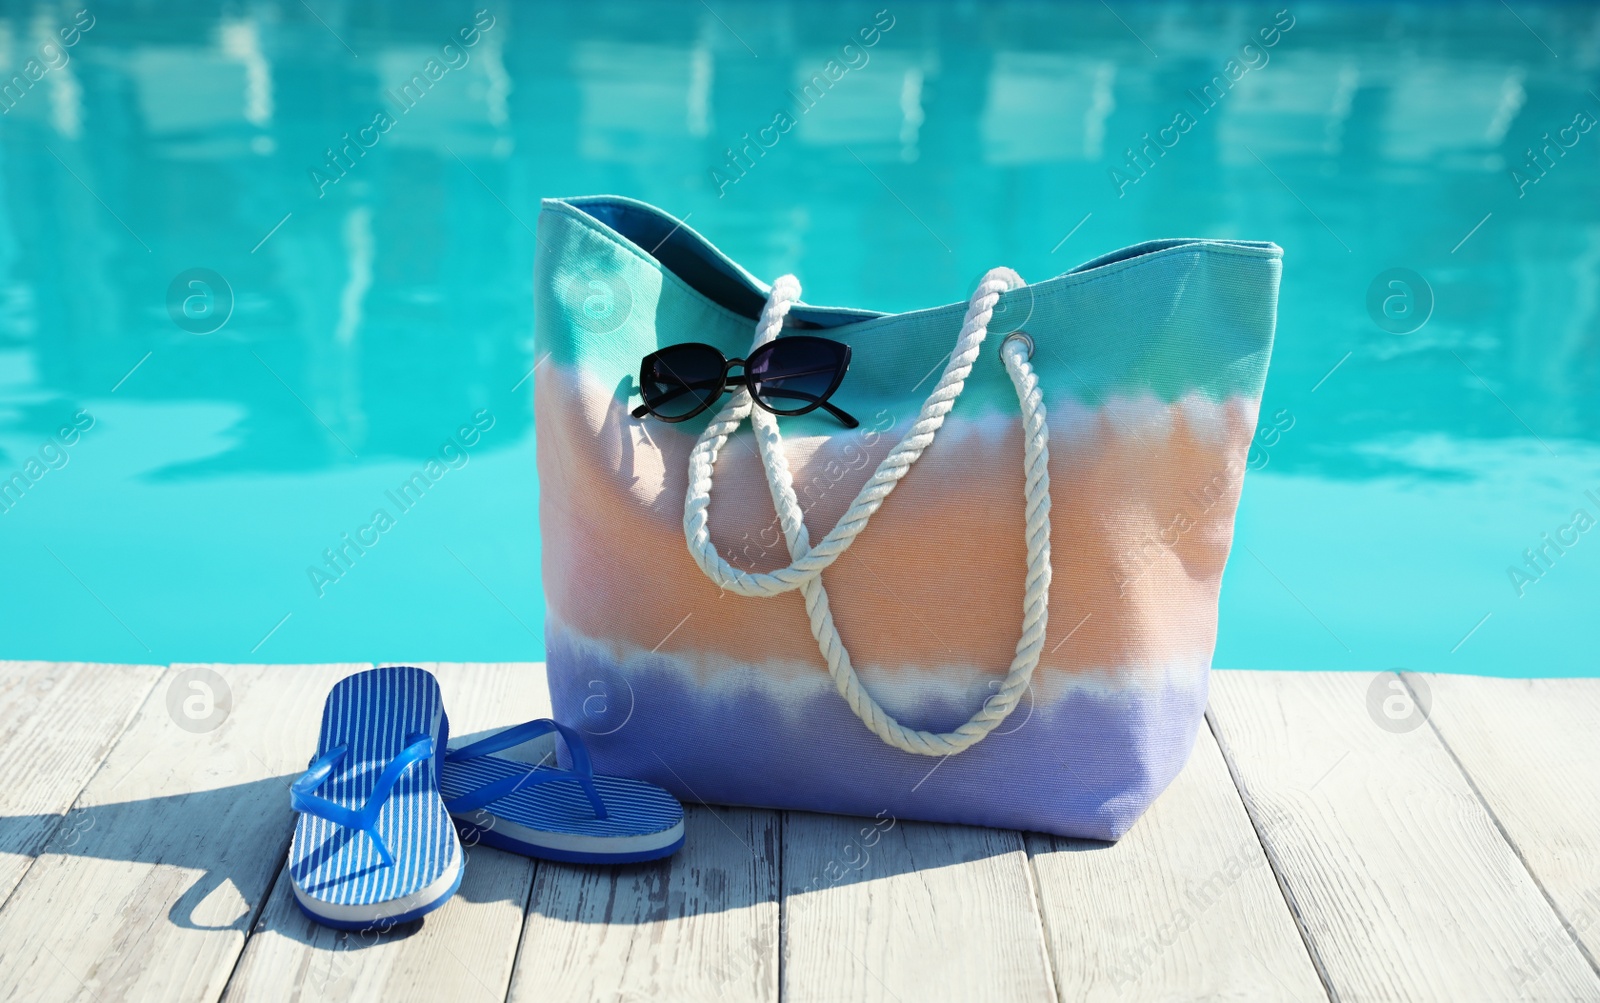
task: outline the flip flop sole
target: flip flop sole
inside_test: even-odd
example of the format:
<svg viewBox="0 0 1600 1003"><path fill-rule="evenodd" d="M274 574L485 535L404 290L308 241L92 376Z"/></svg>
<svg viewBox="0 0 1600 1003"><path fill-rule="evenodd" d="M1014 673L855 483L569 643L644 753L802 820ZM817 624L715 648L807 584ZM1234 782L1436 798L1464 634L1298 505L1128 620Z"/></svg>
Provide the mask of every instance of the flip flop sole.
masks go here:
<svg viewBox="0 0 1600 1003"><path fill-rule="evenodd" d="M662 833L644 837L627 837L593 838L537 831L497 817L485 820L486 828L462 817L457 817L456 822L463 841L468 845L483 845L522 855L561 862L587 864L615 864L651 861L671 856L685 844L685 830L682 822Z"/></svg>
<svg viewBox="0 0 1600 1003"><path fill-rule="evenodd" d="M591 804L576 779L531 784L487 806L452 816L469 846L473 841L523 855L574 863L628 863L668 857L683 845L685 832L683 808L670 794L655 785L630 779L600 775L593 777L597 792L609 811L606 819L596 818ZM521 776L543 767L494 755L461 762L446 762L441 779L441 792L446 800L504 778Z"/></svg>
<svg viewBox="0 0 1600 1003"><path fill-rule="evenodd" d="M309 918L323 925L346 930L366 930L376 926L387 928L417 919L437 909L452 897L459 888L465 871L463 853L458 849L456 856L457 864L453 872L443 875L431 885L401 898L368 906L337 905L319 900L306 894L291 883L297 907Z"/></svg>
<svg viewBox="0 0 1600 1003"><path fill-rule="evenodd" d="M464 863L461 845L438 792L438 769L449 732L437 681L422 668L395 666L358 673L338 682L327 697L316 757L347 747L348 755L316 789L317 795L347 809L358 809L371 798L379 773L419 735L431 736L438 752L404 770L376 816L376 830L395 857L392 864L383 862L379 847L368 834L305 810L298 816L287 867L298 907L317 922L346 929L363 929L375 923L405 922L438 907L460 886Z"/></svg>

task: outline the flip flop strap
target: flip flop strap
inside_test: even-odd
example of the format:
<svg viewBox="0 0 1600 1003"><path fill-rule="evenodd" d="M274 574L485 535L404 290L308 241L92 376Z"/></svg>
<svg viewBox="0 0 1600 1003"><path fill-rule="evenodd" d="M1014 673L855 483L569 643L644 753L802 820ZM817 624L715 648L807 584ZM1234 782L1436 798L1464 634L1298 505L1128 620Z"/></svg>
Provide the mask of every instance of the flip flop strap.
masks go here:
<svg viewBox="0 0 1600 1003"><path fill-rule="evenodd" d="M434 755L434 742L431 736L414 736L403 751L387 764L375 783L367 800L359 809L353 809L313 794L330 777L334 769L348 755L348 746L335 747L312 761L307 772L290 787L291 805L296 811L317 816L338 825L366 833L376 846L384 865L393 866L393 855L377 833L376 824L382 807L392 795L401 777L411 766L429 759Z"/></svg>
<svg viewBox="0 0 1600 1003"><path fill-rule="evenodd" d="M552 766L531 765L524 774L493 781L447 802L447 810L457 814L475 810L530 786L562 780L576 780L589 798L597 819L607 819L607 811L594 783L592 762L585 744L576 731L551 719L537 719L505 730L486 738L446 753L445 762L465 762L518 746L553 732L560 736L572 762L572 770L565 770Z"/></svg>

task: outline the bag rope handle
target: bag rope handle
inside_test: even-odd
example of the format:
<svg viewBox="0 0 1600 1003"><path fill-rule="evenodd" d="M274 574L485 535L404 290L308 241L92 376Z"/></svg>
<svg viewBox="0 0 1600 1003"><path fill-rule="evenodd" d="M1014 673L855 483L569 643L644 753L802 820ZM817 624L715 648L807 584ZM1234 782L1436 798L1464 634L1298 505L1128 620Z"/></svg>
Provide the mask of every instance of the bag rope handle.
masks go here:
<svg viewBox="0 0 1600 1003"><path fill-rule="evenodd" d="M912 426L876 469L838 523L815 547L811 546L774 415L753 405L748 389L742 386L702 433L690 455L684 526L688 548L703 571L722 588L746 596L771 596L798 589L804 598L812 630L836 687L858 718L887 744L910 753L944 757L964 750L990 734L1014 709L1029 686L1045 641L1051 573L1050 547L1048 441L1045 406L1031 362L1032 343L1020 332L1006 336L999 352L1016 391L1023 416L1025 520L1028 559L1022 630L1013 660L999 688L969 720L951 732L939 733L909 728L897 721L863 686L833 619L820 573L847 550L891 492L929 445L959 396L975 362L1000 294L1024 284L1016 272L1003 267L989 271L971 298L957 342L941 378L930 393ZM746 416L751 417L770 490L793 563L769 574L745 572L728 565L710 541L708 512L714 464L721 447ZM800 285L788 274L775 281L759 320L752 348L774 341L791 306L799 299Z"/></svg>

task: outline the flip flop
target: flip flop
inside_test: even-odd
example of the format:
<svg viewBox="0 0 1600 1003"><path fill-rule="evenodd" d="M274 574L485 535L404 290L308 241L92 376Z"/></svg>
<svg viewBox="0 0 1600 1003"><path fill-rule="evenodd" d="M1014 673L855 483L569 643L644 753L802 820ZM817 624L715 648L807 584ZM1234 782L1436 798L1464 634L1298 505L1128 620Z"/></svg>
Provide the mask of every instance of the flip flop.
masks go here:
<svg viewBox="0 0 1600 1003"><path fill-rule="evenodd" d="M305 773L291 788L291 804L299 814L287 863L298 908L316 922L342 929L362 929L411 921L442 905L459 887L463 872L464 853L438 791L439 766L448 740L448 724L436 678L420 668L395 666L361 672L339 681L327 697L316 754Z"/></svg>
<svg viewBox="0 0 1600 1003"><path fill-rule="evenodd" d="M577 732L550 719L541 719L513 727L481 740L446 752L440 791L465 840L525 855L564 862L605 864L644 861L669 856L683 845L685 833L683 807L667 791L647 782L594 774L586 747ZM536 742L525 754L533 761L516 760L491 754ZM556 736L561 737L573 767L569 770L556 767Z"/></svg>

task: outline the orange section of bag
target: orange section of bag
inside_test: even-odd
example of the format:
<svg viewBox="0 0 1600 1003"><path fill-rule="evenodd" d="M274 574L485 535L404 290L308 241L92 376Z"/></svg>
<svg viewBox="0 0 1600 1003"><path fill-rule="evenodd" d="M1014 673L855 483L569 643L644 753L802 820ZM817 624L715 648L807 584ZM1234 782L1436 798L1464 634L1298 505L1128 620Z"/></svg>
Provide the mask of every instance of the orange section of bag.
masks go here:
<svg viewBox="0 0 1600 1003"><path fill-rule="evenodd" d="M1099 410L1057 408L1051 411L1052 551L1050 626L1040 672L1133 674L1177 664L1208 663L1215 636L1216 604L1257 405L1253 398L1214 403L1189 399L1173 403L1121 402ZM536 376L546 589L551 615L584 635L633 647L756 665L823 666L799 593L755 599L724 592L707 579L688 553L681 526L688 456L696 431L631 417L611 393L571 369L551 365ZM980 666L1002 675L1013 657L1021 626L1025 563L1021 420L993 414L975 423L955 413L846 554L824 573L834 617L857 666L876 675L903 667ZM864 415L862 433L829 437L786 435L787 456L813 541L830 529L906 426ZM710 511L713 541L734 566L763 572L789 563L753 438L747 434L730 441L719 458Z"/></svg>

